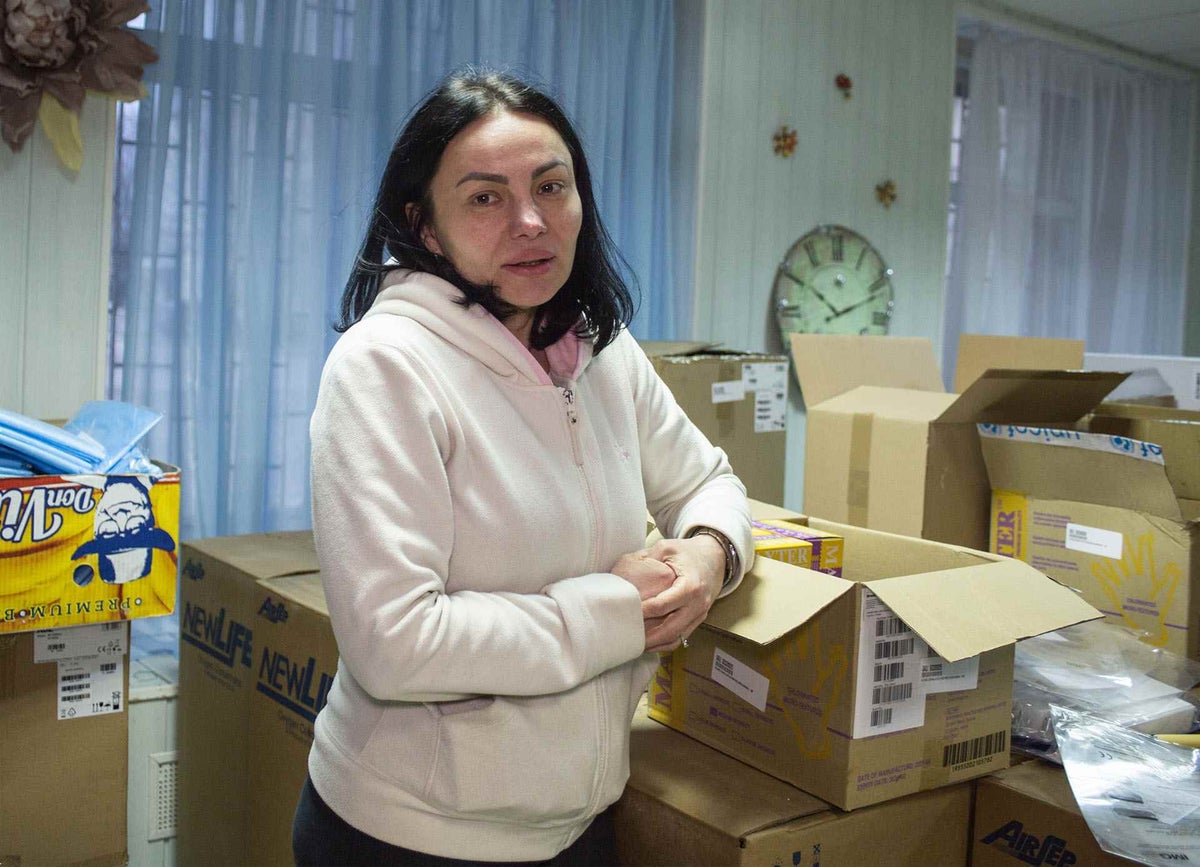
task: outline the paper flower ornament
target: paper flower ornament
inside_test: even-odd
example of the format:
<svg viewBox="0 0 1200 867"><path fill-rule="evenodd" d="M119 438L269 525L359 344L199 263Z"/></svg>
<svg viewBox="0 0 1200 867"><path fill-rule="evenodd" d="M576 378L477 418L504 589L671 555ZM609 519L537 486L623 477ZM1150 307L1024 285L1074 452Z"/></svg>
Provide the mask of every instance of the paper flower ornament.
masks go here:
<svg viewBox="0 0 1200 867"><path fill-rule="evenodd" d="M88 91L124 101L140 100L146 92L141 80L144 66L157 60L158 54L123 25L149 9L141 0L0 0L0 135L15 153L21 149L38 119L64 165L77 172L82 165L83 147L78 117Z"/></svg>

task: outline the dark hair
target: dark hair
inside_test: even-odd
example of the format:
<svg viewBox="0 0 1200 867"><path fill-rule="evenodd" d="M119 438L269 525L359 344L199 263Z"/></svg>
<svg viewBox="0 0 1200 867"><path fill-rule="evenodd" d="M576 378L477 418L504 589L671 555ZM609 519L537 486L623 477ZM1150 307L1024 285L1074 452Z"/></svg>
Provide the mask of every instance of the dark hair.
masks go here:
<svg viewBox="0 0 1200 867"><path fill-rule="evenodd" d="M570 153L583 212L572 271L556 295L536 311L530 339L535 348L547 348L573 327L581 337L594 338L596 354L610 343L633 316L634 303L616 263L625 263L602 224L595 202L590 172L579 137L560 107L547 95L509 74L468 69L452 73L415 109L396 140L383 175L365 237L342 297L338 331L345 331L365 314L379 293L385 275L398 268L428 272L446 280L463 292L463 305L479 304L503 322L518 311L500 298L496 285L478 285L464 278L446 257L429 251L421 240L422 229L432 212L430 187L443 153L450 141L470 123L497 110L526 113L546 121L559 135Z"/></svg>

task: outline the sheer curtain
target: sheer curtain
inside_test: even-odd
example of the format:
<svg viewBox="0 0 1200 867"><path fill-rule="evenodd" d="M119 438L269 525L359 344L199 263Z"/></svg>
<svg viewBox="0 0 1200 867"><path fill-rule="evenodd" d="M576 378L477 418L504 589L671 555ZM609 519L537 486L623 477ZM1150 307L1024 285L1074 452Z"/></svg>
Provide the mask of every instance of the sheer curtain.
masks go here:
<svg viewBox="0 0 1200 867"><path fill-rule="evenodd" d="M969 71L969 99L964 120L956 226L951 243L944 337L945 370L953 370L959 333L971 332L1079 338L1090 351L1175 354L1182 352L1188 234L1193 82L1133 69L1056 44L980 23Z"/></svg>

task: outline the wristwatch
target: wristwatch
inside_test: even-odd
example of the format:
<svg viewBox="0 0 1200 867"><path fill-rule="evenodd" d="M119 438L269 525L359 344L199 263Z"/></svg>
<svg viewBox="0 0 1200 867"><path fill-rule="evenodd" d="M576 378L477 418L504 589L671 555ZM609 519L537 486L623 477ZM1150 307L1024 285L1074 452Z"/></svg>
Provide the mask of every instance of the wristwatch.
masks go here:
<svg viewBox="0 0 1200 867"><path fill-rule="evenodd" d="M716 529L705 526L698 526L689 531L685 538L692 538L699 535L707 535L718 541L724 550L726 557L726 566L722 589L726 588L740 573L740 560L737 550L729 538Z"/></svg>

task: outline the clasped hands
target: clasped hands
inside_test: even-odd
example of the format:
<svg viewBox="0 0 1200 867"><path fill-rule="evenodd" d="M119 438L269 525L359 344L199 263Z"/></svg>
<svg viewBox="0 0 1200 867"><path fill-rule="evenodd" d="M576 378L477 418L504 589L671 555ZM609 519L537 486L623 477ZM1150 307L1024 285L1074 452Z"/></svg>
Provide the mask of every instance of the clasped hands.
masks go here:
<svg viewBox="0 0 1200 867"><path fill-rule="evenodd" d="M725 572L725 553L721 545L711 536L699 535L688 539L663 539L644 549L623 555L612 568L612 572L630 582L639 590L645 629L645 652L665 652L673 650L704 621L721 588Z"/></svg>

